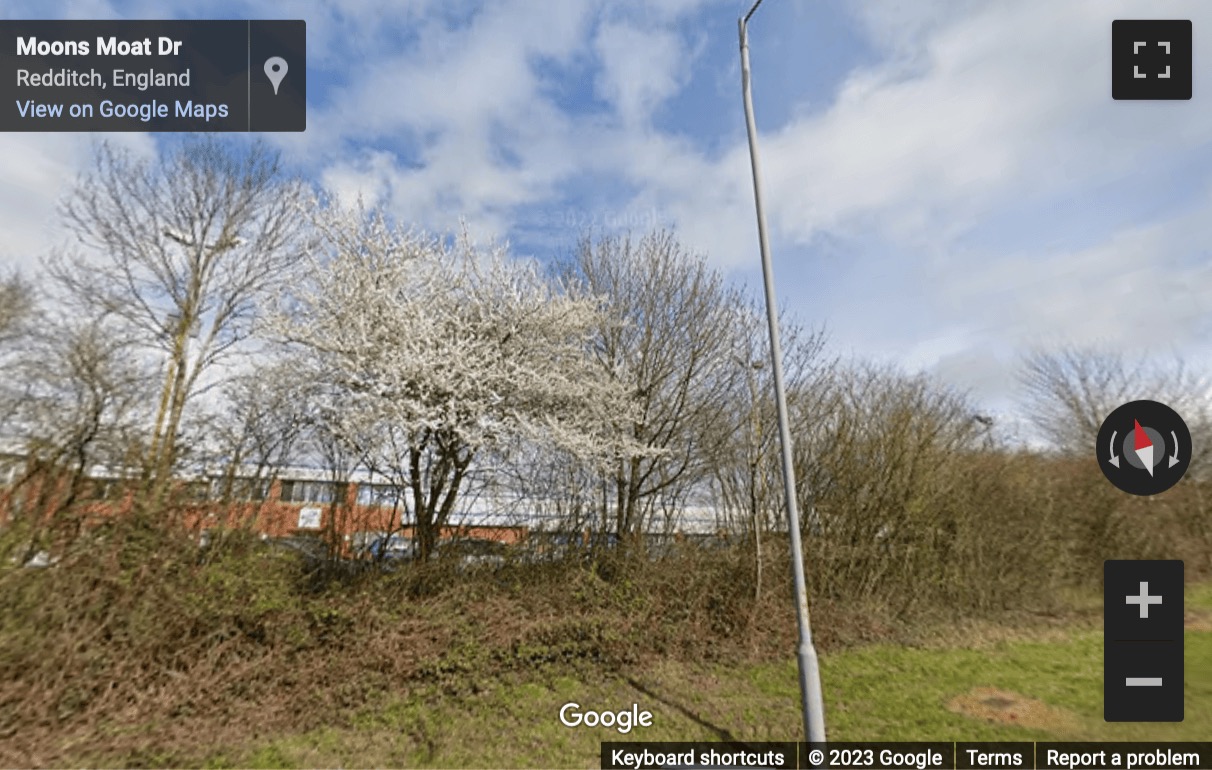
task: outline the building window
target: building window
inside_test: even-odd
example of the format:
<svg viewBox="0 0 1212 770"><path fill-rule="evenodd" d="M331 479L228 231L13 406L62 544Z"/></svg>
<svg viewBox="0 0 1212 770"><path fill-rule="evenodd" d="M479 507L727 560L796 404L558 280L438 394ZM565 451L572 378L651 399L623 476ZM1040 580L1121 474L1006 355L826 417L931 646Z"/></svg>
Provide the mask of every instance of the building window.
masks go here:
<svg viewBox="0 0 1212 770"><path fill-rule="evenodd" d="M183 500L194 502L204 502L210 499L211 487L211 482L208 480L196 480L185 483L182 487L181 496Z"/></svg>
<svg viewBox="0 0 1212 770"><path fill-rule="evenodd" d="M230 500L245 501L262 501L267 500L271 481L269 479L259 478L232 478L230 482L230 491L226 493ZM220 480L217 484L217 494L224 495L223 487L229 482Z"/></svg>
<svg viewBox="0 0 1212 770"><path fill-rule="evenodd" d="M398 487L388 484L360 484L358 490L357 505L366 506L395 507L401 498L401 491Z"/></svg>
<svg viewBox="0 0 1212 770"><path fill-rule="evenodd" d="M112 478L91 478L85 481L81 497L87 500L115 500L120 497L123 489L123 480Z"/></svg>
<svg viewBox="0 0 1212 770"><path fill-rule="evenodd" d="M282 481L281 486L281 498L282 502L299 503L332 503L340 499L345 485L328 482L306 481Z"/></svg>
<svg viewBox="0 0 1212 770"><path fill-rule="evenodd" d="M0 459L0 486L7 486L11 485L15 482L22 467L21 458L13 456L2 456Z"/></svg>

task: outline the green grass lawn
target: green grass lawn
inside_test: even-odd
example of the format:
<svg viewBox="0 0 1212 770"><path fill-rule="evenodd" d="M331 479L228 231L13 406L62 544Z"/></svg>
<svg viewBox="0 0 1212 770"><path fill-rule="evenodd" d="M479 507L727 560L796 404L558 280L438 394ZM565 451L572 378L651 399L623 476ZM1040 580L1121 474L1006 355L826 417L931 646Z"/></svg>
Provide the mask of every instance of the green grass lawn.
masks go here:
<svg viewBox="0 0 1212 770"><path fill-rule="evenodd" d="M421 690L408 698L388 697L384 707L360 714L342 727L278 737L245 747L217 750L204 760L211 767L421 766L435 767L596 767L603 740L796 740L800 738L796 667L792 661L739 667L662 663L624 675L607 673L582 678L542 674L491 683L475 696L451 697ZM1102 721L1102 628L1088 624L1065 631L1025 632L1001 641L974 638L947 645L902 646L874 645L822 657L827 726L830 740L1206 740L1212 737L1212 631L1190 630L1186 636L1186 720L1177 724L1107 724ZM586 708L618 710L634 703L654 713L653 726L624 736L610 729L570 729L556 719L560 707L571 700ZM984 687L1031 700L1040 713L1025 715L1026 725L956 713L947 706L954 698ZM1188 590L1187 609L1212 614L1212 585Z"/></svg>

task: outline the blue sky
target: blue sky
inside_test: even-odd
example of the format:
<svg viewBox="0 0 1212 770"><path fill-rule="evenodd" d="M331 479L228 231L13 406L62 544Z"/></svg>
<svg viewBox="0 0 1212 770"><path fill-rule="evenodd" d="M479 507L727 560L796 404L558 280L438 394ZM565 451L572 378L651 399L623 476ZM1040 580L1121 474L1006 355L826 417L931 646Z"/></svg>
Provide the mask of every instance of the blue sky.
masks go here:
<svg viewBox="0 0 1212 770"><path fill-rule="evenodd" d="M1114 102L1110 97L1110 24L1116 18L1139 18L1141 3L1110 0L1020 0L1015 3L917 0L765 0L750 26L754 89L780 302L803 323L828 327L836 352L881 358L938 374L999 412L1010 407L1016 358L1028 346L1068 342L1180 355L1212 367L1212 4L1150 1L1149 16L1194 20L1194 96L1190 102ZM508 238L518 253L544 259L568 250L583 230L671 228L733 279L760 287L756 232L741 103L736 21L748 0L585 0L192 2L8 2L0 13L9 18L304 18L308 23L309 130L268 136L295 169L341 196L364 196L418 227L444 231L464 220L478 236ZM88 135L0 135L6 175L0 183L0 261L36 270L41 256L57 242L53 204L90 156ZM110 139L152 153L159 137L116 133Z"/></svg>

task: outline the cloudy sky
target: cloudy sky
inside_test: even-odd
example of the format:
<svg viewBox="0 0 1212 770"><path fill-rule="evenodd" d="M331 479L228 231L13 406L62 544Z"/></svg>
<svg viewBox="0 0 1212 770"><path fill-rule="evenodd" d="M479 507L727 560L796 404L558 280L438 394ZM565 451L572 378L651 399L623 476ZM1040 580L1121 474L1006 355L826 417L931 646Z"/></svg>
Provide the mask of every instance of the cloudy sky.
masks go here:
<svg viewBox="0 0 1212 770"><path fill-rule="evenodd" d="M1183 102L1115 102L1110 95L1111 20L1141 17L1142 3L1107 0L926 1L912 0L766 0L750 25L754 90L780 302L803 323L826 326L837 352L880 358L937 373L999 412L1011 403L1015 358L1029 346L1068 342L1177 355L1212 367L1212 3L1149 1L1148 17L1194 20L1194 98ZM517 252L545 259L569 250L580 232L669 227L737 281L759 288L757 239L741 100L736 21L749 0L492 0L256 2L5 2L0 18L303 18L308 22L308 131L268 136L297 171L344 196L363 195L422 228L444 230L464 219L477 233L508 238ZM54 203L87 162L93 137L81 134L0 134L0 262L34 271L56 239ZM161 137L117 133L109 138L151 153Z"/></svg>

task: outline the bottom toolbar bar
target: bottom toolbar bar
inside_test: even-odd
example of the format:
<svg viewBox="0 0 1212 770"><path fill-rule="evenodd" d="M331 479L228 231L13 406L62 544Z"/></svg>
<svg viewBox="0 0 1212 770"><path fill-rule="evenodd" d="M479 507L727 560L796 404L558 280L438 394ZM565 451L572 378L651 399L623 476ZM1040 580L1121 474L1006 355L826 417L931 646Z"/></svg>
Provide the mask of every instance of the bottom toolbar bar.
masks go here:
<svg viewBox="0 0 1212 770"><path fill-rule="evenodd" d="M601 767L640 770L651 768L850 768L902 770L1014 768L1028 770L1127 770L1173 768L1201 768L1212 770L1212 742L1131 743L1127 742L924 742L870 743L842 742L816 743L778 742L604 742L601 747Z"/></svg>

